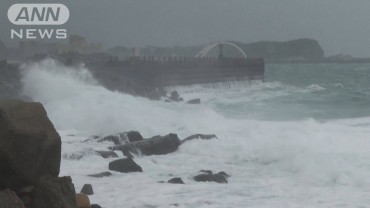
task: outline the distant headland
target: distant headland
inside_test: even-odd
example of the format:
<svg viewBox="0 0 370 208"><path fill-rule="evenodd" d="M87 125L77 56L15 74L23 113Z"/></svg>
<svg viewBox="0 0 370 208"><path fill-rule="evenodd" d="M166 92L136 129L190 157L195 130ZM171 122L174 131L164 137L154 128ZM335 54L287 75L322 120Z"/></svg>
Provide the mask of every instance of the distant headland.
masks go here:
<svg viewBox="0 0 370 208"><path fill-rule="evenodd" d="M84 37L77 35L70 35L68 43L52 42L30 41L20 41L17 48L6 47L4 43L0 41L0 60L17 61L22 61L31 59L35 57L56 56L70 52L104 57L109 56L115 57L119 59L126 59L134 56L159 57L193 57L207 45L187 46L161 47L155 46L149 46L141 48L133 48L122 46L116 46L111 48L105 49L102 43L89 43ZM266 63L370 63L370 58L355 58L349 55L340 54L331 56L325 56L325 52L317 40L306 38L302 38L283 42L273 41L264 41L249 43L235 42L231 41L240 47L244 51L248 58L263 58ZM224 47L224 53L232 57L237 57L241 55L233 47ZM209 53L209 56L217 56L218 50L214 50Z"/></svg>

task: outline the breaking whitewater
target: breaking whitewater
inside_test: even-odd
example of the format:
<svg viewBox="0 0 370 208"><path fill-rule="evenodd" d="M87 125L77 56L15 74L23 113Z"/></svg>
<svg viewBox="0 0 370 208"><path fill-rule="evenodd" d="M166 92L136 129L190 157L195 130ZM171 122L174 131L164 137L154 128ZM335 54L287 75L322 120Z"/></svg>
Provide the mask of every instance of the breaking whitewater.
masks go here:
<svg viewBox="0 0 370 208"><path fill-rule="evenodd" d="M90 197L91 202L106 208L203 207L225 208L232 207L369 207L370 201L370 65L339 64L317 65L266 65L266 83L233 83L231 87L221 85L216 88L205 86L174 87L185 100L201 98L202 103L198 105L157 101L110 91L101 86L84 67L70 68L61 66L50 60L41 63L25 65L23 71L23 94L44 104L50 118L63 139L61 175L71 175L78 193L86 182L92 184L95 194ZM102 137L132 130L139 131L144 138L175 133L182 139L194 134L216 134L219 139L190 141L180 147L178 151L169 155L134 157L135 162L143 168L143 173L125 173L113 172L111 177L93 178L86 175L108 171L108 164L115 158L105 159L95 154L93 150L105 150L113 144L109 142L99 143L95 140L84 141L95 136ZM224 171L231 176L226 184L195 182L192 177L200 170ZM181 177L186 185L160 183L175 177ZM124 158L121 152L116 151L120 158Z"/></svg>

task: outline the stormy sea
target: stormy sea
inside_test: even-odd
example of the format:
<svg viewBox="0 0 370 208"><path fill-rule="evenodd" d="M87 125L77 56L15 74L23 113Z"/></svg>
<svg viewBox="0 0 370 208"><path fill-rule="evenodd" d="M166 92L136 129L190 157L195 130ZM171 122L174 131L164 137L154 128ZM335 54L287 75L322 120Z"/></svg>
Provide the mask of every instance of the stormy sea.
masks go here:
<svg viewBox="0 0 370 208"><path fill-rule="evenodd" d="M71 175L77 192L87 183L92 184L95 194L89 197L92 202L107 208L118 208L195 207L229 208L252 207L256 208L287 207L369 207L370 200L370 64L266 64L265 82L253 81L175 87L167 90L177 90L185 100L200 98L202 104L192 105L180 102L155 101L108 90L101 85L84 66L72 68L62 66L50 60L35 64L24 65L22 74L23 94L44 104L49 117L62 137L62 154L61 175ZM135 162L143 168L143 173L123 173L115 172L109 177L93 178L86 175L108 171L108 163L114 159L105 159L95 154L93 150L105 150L113 144L86 139L111 135L132 130L139 131L144 138L175 133L182 139L194 134L216 134L219 139L190 141L180 147L178 151L167 155L134 157ZM224 171L230 175L227 184L194 181L193 177L200 170ZM174 177L181 177L185 185L158 183L158 181L166 181ZM117 151L119 157L124 158L121 152Z"/></svg>

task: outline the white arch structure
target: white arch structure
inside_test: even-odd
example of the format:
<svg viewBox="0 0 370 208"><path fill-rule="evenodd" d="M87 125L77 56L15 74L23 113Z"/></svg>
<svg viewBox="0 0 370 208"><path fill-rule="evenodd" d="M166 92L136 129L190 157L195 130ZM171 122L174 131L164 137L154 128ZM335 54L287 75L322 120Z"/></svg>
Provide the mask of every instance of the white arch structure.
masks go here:
<svg viewBox="0 0 370 208"><path fill-rule="evenodd" d="M247 58L247 56L243 50L238 46L235 44L231 42L226 42L222 41L224 42L217 42L209 45L202 49L195 57L198 58L202 58L208 54L212 49L220 45L227 45L231 46L235 48L242 54L244 58Z"/></svg>

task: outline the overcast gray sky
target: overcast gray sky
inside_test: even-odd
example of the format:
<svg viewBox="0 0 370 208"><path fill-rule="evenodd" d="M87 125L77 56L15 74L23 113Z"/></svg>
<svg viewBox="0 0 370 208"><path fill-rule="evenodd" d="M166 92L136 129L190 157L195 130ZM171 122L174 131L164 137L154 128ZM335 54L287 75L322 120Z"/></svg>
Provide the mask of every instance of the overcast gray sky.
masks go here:
<svg viewBox="0 0 370 208"><path fill-rule="evenodd" d="M132 47L138 47L150 45L163 46L202 44L219 40L228 40L246 42L251 42L265 40L271 40L284 41L303 37L317 39L323 47L327 55L342 53L365 57L370 57L370 0L104 0L54 0L42 1L10 0L0 0L0 39L10 45L16 42L10 40L10 30L12 26L7 19L7 10L13 3L28 2L58 2L67 5L72 13L70 19L66 26L69 34L79 34L87 37L91 40L103 42L106 48L115 45L122 45Z"/></svg>

